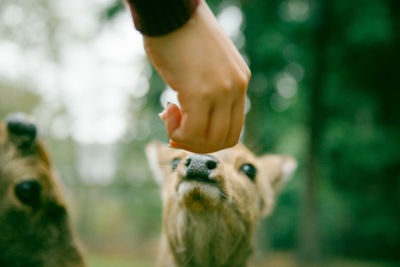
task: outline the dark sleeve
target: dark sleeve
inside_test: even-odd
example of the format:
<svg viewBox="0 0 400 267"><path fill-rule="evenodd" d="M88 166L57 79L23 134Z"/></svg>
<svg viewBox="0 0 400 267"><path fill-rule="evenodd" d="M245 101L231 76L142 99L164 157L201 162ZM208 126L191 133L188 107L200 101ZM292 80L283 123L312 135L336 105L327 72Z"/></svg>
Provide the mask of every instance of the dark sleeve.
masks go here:
<svg viewBox="0 0 400 267"><path fill-rule="evenodd" d="M125 0L129 7L133 18L136 29L140 31L142 34L150 36L156 36L168 33L180 27L188 21L195 10L200 0Z"/></svg>

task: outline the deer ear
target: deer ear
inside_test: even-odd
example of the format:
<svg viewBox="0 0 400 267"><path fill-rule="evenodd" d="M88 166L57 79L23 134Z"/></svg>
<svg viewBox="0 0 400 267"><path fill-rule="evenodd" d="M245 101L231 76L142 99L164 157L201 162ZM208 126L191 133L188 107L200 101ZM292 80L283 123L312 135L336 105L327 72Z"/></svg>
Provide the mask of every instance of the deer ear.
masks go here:
<svg viewBox="0 0 400 267"><path fill-rule="evenodd" d="M283 187L290 179L294 173L297 168L297 161L293 158L289 156L273 155L266 155L259 158L260 164L263 172L267 175L270 183L275 194L279 193Z"/></svg>
<svg viewBox="0 0 400 267"><path fill-rule="evenodd" d="M166 173L165 175L165 170L163 170L163 166L168 166L166 165L170 163L166 161L168 160L162 160L164 159L163 155L168 155L168 152L170 149L167 144L156 141L153 141L146 146L145 151L149 166L153 174L155 180L158 184L162 184L164 180Z"/></svg>
<svg viewBox="0 0 400 267"><path fill-rule="evenodd" d="M26 114L22 113L12 113L6 116L5 121L10 141L14 143L19 149L24 150L29 149L36 142L37 132L37 127L33 122Z"/></svg>
<svg viewBox="0 0 400 267"><path fill-rule="evenodd" d="M259 176L258 185L261 190L262 199L261 206L261 211L263 216L268 215L271 211L278 195L281 190L286 183L290 179L297 167L297 163L296 160L289 156L273 155L269 154L258 158L258 166L260 175Z"/></svg>

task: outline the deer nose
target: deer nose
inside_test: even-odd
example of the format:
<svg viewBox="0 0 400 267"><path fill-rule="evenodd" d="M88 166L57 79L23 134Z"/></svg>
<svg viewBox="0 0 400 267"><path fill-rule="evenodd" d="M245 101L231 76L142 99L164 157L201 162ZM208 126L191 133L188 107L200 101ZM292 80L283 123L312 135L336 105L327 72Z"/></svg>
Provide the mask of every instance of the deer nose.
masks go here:
<svg viewBox="0 0 400 267"><path fill-rule="evenodd" d="M185 163L186 169L186 178L189 179L203 179L208 180L210 174L212 170L216 168L218 164L218 160L214 157L209 155L193 154L187 158Z"/></svg>

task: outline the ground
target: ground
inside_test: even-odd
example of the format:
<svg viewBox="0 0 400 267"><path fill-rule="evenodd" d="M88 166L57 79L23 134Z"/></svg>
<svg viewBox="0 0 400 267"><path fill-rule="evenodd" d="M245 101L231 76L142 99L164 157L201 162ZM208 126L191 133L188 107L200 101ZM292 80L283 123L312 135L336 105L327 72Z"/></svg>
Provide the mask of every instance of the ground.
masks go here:
<svg viewBox="0 0 400 267"><path fill-rule="evenodd" d="M343 266L348 267L390 267L399 266L399 264L394 262L386 262L370 261L358 259L335 258L333 259L327 260L323 263L312 265L302 265L296 262L295 253L288 251L283 252L277 252L266 255L259 253L253 256L249 267L296 267L300 266L315 267L319 266L330 267L339 267ZM110 250L88 250L88 262L90 267L154 267L155 263L154 248L146 249L141 248L139 249L134 249L131 252L127 251L118 252Z"/></svg>

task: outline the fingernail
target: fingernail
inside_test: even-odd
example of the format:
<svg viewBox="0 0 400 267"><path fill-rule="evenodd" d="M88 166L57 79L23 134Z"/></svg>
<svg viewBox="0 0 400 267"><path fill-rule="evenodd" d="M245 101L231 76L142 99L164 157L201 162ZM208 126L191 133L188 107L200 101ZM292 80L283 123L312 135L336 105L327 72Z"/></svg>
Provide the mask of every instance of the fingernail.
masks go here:
<svg viewBox="0 0 400 267"><path fill-rule="evenodd" d="M169 142L168 147L177 149L181 147L177 146L177 143L170 139Z"/></svg>
<svg viewBox="0 0 400 267"><path fill-rule="evenodd" d="M164 110L157 115L159 116L161 120L165 121L165 118L166 110Z"/></svg>
<svg viewBox="0 0 400 267"><path fill-rule="evenodd" d="M167 108L171 106L172 104L173 106L173 103L168 101L166 107Z"/></svg>
<svg viewBox="0 0 400 267"><path fill-rule="evenodd" d="M171 142L173 142L170 138L168 146L171 148L173 148L173 143Z"/></svg>

